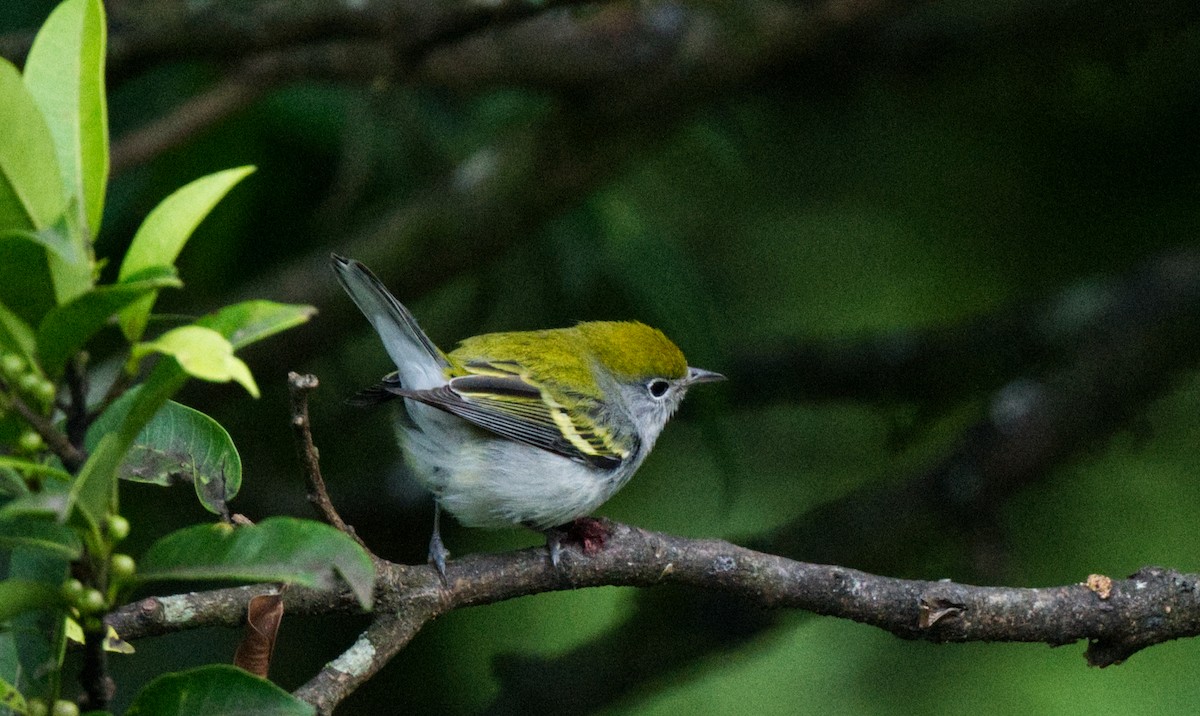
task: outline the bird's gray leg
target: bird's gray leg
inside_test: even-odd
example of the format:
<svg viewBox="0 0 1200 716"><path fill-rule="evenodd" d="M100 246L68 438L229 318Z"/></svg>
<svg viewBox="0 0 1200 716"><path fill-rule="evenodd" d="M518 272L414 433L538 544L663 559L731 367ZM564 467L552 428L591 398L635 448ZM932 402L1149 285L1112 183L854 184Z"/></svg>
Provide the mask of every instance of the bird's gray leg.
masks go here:
<svg viewBox="0 0 1200 716"><path fill-rule="evenodd" d="M546 538L546 547L551 564L557 570L560 562L562 533L559 528L552 528L544 531Z"/></svg>
<svg viewBox="0 0 1200 716"><path fill-rule="evenodd" d="M446 559L450 554L444 545L440 533L440 503L435 499L433 530L429 545L428 560L437 570L442 581L446 582Z"/></svg>

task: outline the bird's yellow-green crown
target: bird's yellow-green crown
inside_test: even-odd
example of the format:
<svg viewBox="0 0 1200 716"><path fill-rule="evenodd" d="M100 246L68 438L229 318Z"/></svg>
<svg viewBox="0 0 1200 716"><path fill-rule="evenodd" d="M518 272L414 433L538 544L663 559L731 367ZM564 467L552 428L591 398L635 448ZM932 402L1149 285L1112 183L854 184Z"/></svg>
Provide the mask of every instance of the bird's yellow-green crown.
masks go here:
<svg viewBox="0 0 1200 716"><path fill-rule="evenodd" d="M686 376L687 366L683 353L661 331L637 322L583 322L571 328L485 334L465 339L448 355L453 364L452 373L500 371L519 374L537 384L557 386L585 394L594 392L598 388L593 371L596 362L622 382L656 377L676 379Z"/></svg>
<svg viewBox="0 0 1200 716"><path fill-rule="evenodd" d="M676 379L684 377L687 371L687 363L680 349L659 330L638 322L605 322L579 323L575 328L585 340L592 352L602 364L620 378L637 379L656 377Z"/></svg>

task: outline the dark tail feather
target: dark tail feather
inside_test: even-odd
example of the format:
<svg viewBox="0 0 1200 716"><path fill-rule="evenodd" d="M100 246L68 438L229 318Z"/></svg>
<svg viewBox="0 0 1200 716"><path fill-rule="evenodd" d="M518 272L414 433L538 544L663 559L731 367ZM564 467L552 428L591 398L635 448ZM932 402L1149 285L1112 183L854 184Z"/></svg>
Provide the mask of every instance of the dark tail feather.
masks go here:
<svg viewBox="0 0 1200 716"><path fill-rule="evenodd" d="M387 402L401 397L391 392L382 384L376 385L359 391L352 396L346 399L347 404L359 407L372 406Z"/></svg>
<svg viewBox="0 0 1200 716"><path fill-rule="evenodd" d="M353 396L347 399L348 404L358 406L370 406L380 404L401 397L402 386L398 373L394 371L383 378L380 382L373 386L359 391Z"/></svg>

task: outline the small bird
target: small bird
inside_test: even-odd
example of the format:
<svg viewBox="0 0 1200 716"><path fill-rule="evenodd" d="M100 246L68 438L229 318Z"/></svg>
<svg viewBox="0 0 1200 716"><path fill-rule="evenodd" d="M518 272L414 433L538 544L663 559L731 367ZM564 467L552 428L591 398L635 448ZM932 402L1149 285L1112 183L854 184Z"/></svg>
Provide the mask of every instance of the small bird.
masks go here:
<svg viewBox="0 0 1200 716"><path fill-rule="evenodd" d="M591 513L620 489L637 470L691 386L725 379L718 373L688 366L681 351L661 331L637 322L582 322L570 328L485 334L465 339L449 354L438 349L418 325L414 317L362 263L333 254L331 263L339 282L375 328L397 370L358 395L357 403L370 404L402 397L404 410L397 420L399 438L413 476L435 497L434 525L428 557L444 580L447 552L440 537L439 516L443 508L465 526L487 528L522 526L545 532L551 563L557 568L560 552L558 528Z"/></svg>

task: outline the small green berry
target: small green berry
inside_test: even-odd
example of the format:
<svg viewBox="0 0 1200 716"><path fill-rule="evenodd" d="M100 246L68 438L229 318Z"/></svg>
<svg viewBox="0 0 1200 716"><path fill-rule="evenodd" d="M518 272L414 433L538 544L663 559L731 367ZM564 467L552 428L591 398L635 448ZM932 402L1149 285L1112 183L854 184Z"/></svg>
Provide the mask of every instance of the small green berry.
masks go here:
<svg viewBox="0 0 1200 716"><path fill-rule="evenodd" d="M64 600L73 605L78 603L85 591L85 587L79 579L70 578L64 581L60 587L60 594Z"/></svg>
<svg viewBox="0 0 1200 716"><path fill-rule="evenodd" d="M29 716L49 716L49 708L44 700L35 698L27 700L26 705L26 714Z"/></svg>
<svg viewBox="0 0 1200 716"><path fill-rule="evenodd" d="M23 372L26 367L25 361L19 356L14 353L5 353L0 358L0 371L6 376L11 378Z"/></svg>
<svg viewBox="0 0 1200 716"><path fill-rule="evenodd" d="M65 700L57 700L54 704L50 712L50 716L79 716L80 712L78 705L73 702Z"/></svg>
<svg viewBox="0 0 1200 716"><path fill-rule="evenodd" d="M113 514L108 516L106 523L106 533L109 539L114 543L122 541L129 535L131 528L129 521L119 514Z"/></svg>
<svg viewBox="0 0 1200 716"><path fill-rule="evenodd" d="M22 452L29 453L34 453L43 449L44 443L40 434L32 430L26 430L19 435L18 440L18 446Z"/></svg>
<svg viewBox="0 0 1200 716"><path fill-rule="evenodd" d="M45 382L40 376L32 372L28 372L21 375L17 380L18 386L23 393L30 394L34 394L40 383Z"/></svg>
<svg viewBox="0 0 1200 716"><path fill-rule="evenodd" d="M112 555L110 560L109 571L110 579L118 583L128 582L134 575L136 571L136 564L134 559L130 555L118 553Z"/></svg>
<svg viewBox="0 0 1200 716"><path fill-rule="evenodd" d="M93 614L105 612L107 605L104 595L98 590L92 588L86 590L77 604L80 611L85 614Z"/></svg>
<svg viewBox="0 0 1200 716"><path fill-rule="evenodd" d="M53 383L47 380L39 378L38 382L32 393L41 403L48 404L53 401L57 394L57 388Z"/></svg>

